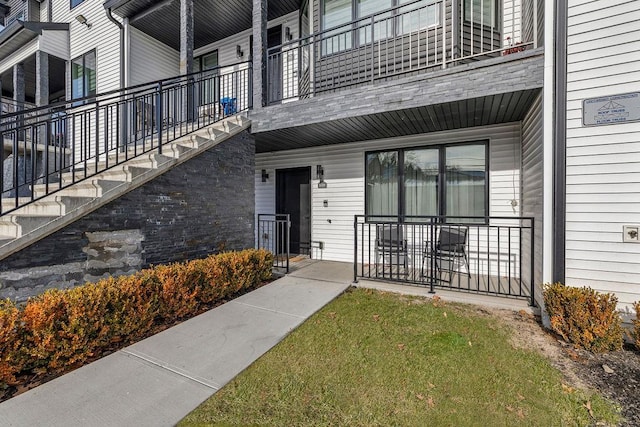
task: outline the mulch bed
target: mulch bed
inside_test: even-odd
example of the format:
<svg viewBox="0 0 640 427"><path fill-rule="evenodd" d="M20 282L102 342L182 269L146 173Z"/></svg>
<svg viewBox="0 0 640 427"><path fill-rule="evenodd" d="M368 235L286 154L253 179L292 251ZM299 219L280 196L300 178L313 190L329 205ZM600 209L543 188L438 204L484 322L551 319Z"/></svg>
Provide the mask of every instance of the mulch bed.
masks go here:
<svg viewBox="0 0 640 427"><path fill-rule="evenodd" d="M599 354L594 354L580 350L574 350L578 357L571 357L576 361L575 372L581 379L610 399L620 404L622 409L622 414L625 419L621 426L640 426L640 353L629 346L621 351Z"/></svg>

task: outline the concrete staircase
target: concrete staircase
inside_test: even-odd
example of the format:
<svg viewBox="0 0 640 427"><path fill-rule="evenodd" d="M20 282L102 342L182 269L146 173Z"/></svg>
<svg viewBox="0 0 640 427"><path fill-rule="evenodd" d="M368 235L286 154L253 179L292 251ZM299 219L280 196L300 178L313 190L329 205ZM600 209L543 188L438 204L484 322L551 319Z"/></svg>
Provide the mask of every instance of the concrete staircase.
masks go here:
<svg viewBox="0 0 640 427"><path fill-rule="evenodd" d="M109 154L109 164L116 164L116 155L121 159L129 157L127 161L97 174L94 171L106 168L106 158L97 164L91 164L81 171L63 173L60 178L63 184L68 186L48 195L44 184L34 185L32 189L34 197L43 197L30 203L31 198L21 199L17 205L24 205L11 212L0 216L0 260L26 247L51 234L78 219L162 174L175 166L188 160L250 127L250 122L244 115L236 115L184 136L163 145L161 155L157 149L134 157L134 151ZM10 206L16 199L5 199L1 206Z"/></svg>

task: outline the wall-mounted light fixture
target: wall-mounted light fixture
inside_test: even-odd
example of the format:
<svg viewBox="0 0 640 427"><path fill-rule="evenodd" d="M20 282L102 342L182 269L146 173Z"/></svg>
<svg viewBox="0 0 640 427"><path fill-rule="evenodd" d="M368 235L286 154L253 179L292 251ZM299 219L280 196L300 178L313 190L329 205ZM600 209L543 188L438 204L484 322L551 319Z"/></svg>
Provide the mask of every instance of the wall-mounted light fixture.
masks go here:
<svg viewBox="0 0 640 427"><path fill-rule="evenodd" d="M87 26L87 27L89 30L92 26L92 24L87 21L86 17L83 17L85 16L81 14L79 15L78 15L74 18L81 24Z"/></svg>
<svg viewBox="0 0 640 427"><path fill-rule="evenodd" d="M267 182L269 175L265 169L262 169L261 172L261 176L262 182Z"/></svg>
<svg viewBox="0 0 640 427"><path fill-rule="evenodd" d="M291 31L290 27L285 27L285 40L288 41L292 40L293 36L291 32Z"/></svg>
<svg viewBox="0 0 640 427"><path fill-rule="evenodd" d="M319 180L318 187L319 188L327 188L327 184L324 180L324 170L322 166L321 165L317 165L316 169L317 179Z"/></svg>
<svg viewBox="0 0 640 427"><path fill-rule="evenodd" d="M242 57L244 54L243 50L242 49L241 45L237 45L236 48L236 53L238 58Z"/></svg>

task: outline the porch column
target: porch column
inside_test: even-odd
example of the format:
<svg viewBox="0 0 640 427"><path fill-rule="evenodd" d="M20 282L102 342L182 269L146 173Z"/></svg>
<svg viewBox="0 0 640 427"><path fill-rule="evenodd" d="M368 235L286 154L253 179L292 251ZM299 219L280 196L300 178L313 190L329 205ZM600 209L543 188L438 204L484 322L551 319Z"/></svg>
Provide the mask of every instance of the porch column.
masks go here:
<svg viewBox="0 0 640 427"><path fill-rule="evenodd" d="M193 73L193 65L194 61L193 57L194 41L194 0L180 0L180 74L189 74ZM193 121L195 116L195 109L193 79L188 78L185 96L183 99L183 108L186 113L185 117L187 121Z"/></svg>
<svg viewBox="0 0 640 427"><path fill-rule="evenodd" d="M253 109L261 108L267 104L265 99L267 79L267 69L266 65L267 51L267 22L268 0L253 0L253 26L253 56L252 61L253 65L253 82L252 86L253 90Z"/></svg>
<svg viewBox="0 0 640 427"><path fill-rule="evenodd" d="M193 58L194 36L194 17L193 13L194 5L194 0L180 0L180 74L189 74L193 72Z"/></svg>
<svg viewBox="0 0 640 427"><path fill-rule="evenodd" d="M15 111L23 110L25 101L25 78L24 63L19 63L13 66L13 98L15 106ZM16 116L16 127L21 127L24 122L24 118L21 116Z"/></svg>
<svg viewBox="0 0 640 427"><path fill-rule="evenodd" d="M24 109L25 95L25 80L24 63L19 63L13 66L13 84L14 94L13 98L15 102L16 106L16 110L20 110Z"/></svg>
<svg viewBox="0 0 640 427"><path fill-rule="evenodd" d="M36 67L35 102L37 107L47 105L49 102L49 59L48 54L40 50L35 53Z"/></svg>
<svg viewBox="0 0 640 427"><path fill-rule="evenodd" d="M49 58L48 54L38 49L35 54L35 73L36 77L35 86L35 105L38 107L49 105ZM47 145L47 125L39 125L37 128L37 143ZM43 173L45 171L38 171Z"/></svg>

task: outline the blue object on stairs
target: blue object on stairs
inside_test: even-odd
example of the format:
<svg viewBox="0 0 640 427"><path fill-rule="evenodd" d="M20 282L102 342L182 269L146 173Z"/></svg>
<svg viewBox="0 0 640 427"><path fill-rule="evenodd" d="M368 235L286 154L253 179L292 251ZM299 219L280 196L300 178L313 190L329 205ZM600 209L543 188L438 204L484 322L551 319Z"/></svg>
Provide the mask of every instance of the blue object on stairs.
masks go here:
<svg viewBox="0 0 640 427"><path fill-rule="evenodd" d="M237 112L236 100L238 99L230 97L229 97L225 97L220 99L220 103L223 109L223 112L225 116L229 115L234 114Z"/></svg>

